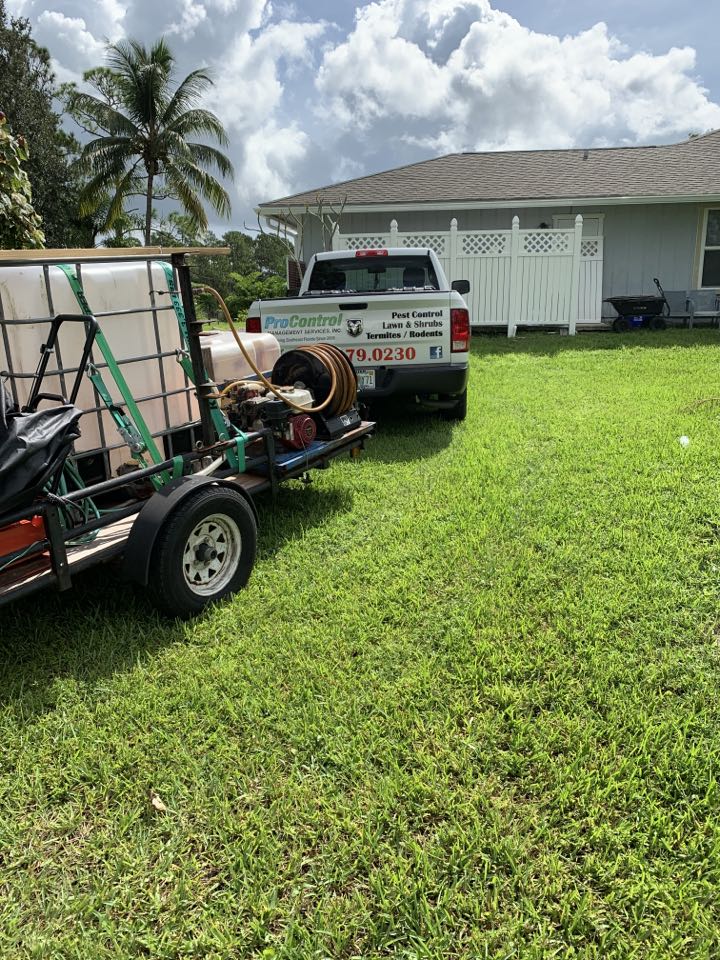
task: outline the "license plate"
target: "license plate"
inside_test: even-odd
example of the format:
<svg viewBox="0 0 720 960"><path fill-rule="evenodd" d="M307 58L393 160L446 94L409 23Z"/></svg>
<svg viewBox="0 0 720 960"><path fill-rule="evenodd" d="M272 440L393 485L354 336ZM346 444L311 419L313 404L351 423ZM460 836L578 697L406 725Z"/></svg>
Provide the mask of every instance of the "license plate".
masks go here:
<svg viewBox="0 0 720 960"><path fill-rule="evenodd" d="M360 390L375 390L375 369L370 369L368 370L357 370L358 388Z"/></svg>

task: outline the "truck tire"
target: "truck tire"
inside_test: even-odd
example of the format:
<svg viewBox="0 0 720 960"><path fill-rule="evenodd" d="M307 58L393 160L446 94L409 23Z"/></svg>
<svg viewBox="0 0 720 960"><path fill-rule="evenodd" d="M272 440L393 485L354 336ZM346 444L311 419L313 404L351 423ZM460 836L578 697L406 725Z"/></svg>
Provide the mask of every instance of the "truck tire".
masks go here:
<svg viewBox="0 0 720 960"><path fill-rule="evenodd" d="M442 411L442 418L449 421L462 421L466 419L467 411L467 388L459 397L455 405Z"/></svg>
<svg viewBox="0 0 720 960"><path fill-rule="evenodd" d="M185 499L164 522L155 540L148 584L149 595L153 604L164 614L185 619L199 613L208 605L239 590L247 583L255 561L257 541L257 525L251 508L243 494L226 487L207 486Z"/></svg>

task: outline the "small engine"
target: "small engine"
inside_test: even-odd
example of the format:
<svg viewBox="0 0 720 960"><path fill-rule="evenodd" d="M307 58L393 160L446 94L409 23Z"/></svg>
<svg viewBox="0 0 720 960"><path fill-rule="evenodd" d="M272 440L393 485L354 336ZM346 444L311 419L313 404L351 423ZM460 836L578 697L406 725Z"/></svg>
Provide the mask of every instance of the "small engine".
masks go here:
<svg viewBox="0 0 720 960"><path fill-rule="evenodd" d="M317 424L310 414L298 412L276 396L260 382L245 381L232 388L227 394L223 406L232 423L245 432L251 432L270 427L275 438L291 449L302 450L308 447L317 437ZM297 406L311 408L314 403L313 394L299 383L296 387L280 387L280 392Z"/></svg>
<svg viewBox="0 0 720 960"><path fill-rule="evenodd" d="M269 428L277 440L290 449L303 451L316 439L335 439L358 427L362 423L357 406L357 377L351 363L342 351L330 344L303 345L282 355L273 366L270 382L283 399L260 380L242 380L231 384L223 390L222 408L232 423L246 433Z"/></svg>

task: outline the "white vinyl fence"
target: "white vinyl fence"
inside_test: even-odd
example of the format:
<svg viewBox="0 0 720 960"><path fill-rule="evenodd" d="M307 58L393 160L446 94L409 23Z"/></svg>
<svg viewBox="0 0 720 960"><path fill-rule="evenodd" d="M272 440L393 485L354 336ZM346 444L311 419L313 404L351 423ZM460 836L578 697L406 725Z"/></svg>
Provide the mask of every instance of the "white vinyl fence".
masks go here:
<svg viewBox="0 0 720 960"><path fill-rule="evenodd" d="M466 296L474 328L505 326L509 336L513 336L518 326L565 327L574 335L577 323L600 323L602 300L603 237L583 237L583 217L578 215L573 229L521 229L518 216L514 217L510 230L460 231L454 218L451 222L449 231L399 232L397 220L391 221L389 233L378 234L334 234L333 249L357 249L377 247L425 247L435 251L449 280L468 279L471 292Z"/></svg>

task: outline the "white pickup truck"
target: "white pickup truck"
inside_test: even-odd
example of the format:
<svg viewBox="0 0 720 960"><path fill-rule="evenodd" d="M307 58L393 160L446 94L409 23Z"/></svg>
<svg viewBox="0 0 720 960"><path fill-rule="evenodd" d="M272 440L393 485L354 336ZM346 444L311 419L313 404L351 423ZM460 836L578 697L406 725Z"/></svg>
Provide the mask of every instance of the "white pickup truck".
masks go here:
<svg viewBox="0 0 720 960"><path fill-rule="evenodd" d="M434 252L427 249L391 248L336 251L316 254L310 260L297 296L276 300L259 300L250 305L246 327L249 332L272 332L284 351L309 342L330 342L343 349L356 367L360 397L366 401L398 395L415 398L423 406L440 411L447 419L460 420L466 416L470 325L469 312L461 294L469 291L468 281L460 280L450 285Z"/></svg>

